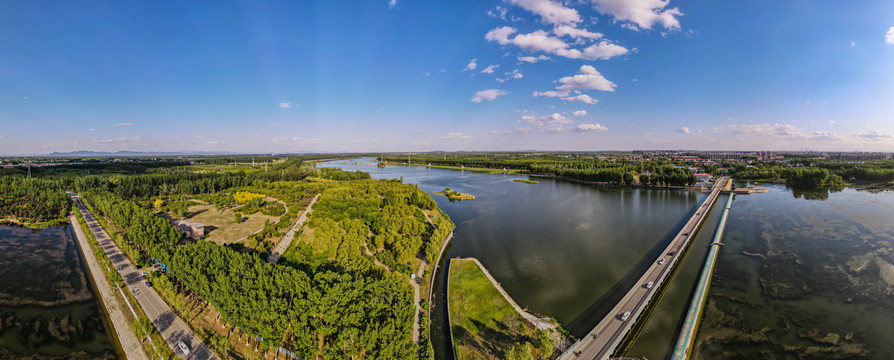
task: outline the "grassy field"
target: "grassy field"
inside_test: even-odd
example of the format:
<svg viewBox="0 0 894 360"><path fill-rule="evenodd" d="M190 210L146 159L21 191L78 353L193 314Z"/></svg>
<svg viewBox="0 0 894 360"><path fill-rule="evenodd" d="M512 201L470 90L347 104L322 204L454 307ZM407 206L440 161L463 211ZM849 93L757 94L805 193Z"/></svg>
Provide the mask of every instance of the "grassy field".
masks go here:
<svg viewBox="0 0 894 360"><path fill-rule="evenodd" d="M234 212L230 210L219 211L212 205L198 205L189 207L189 215L188 220L201 223L206 225L206 239L219 244L233 243L257 231L263 229L265 221L269 219L272 222L276 222L279 217L264 215L258 212L250 215L243 215L243 221L236 223L235 220Z"/></svg>
<svg viewBox="0 0 894 360"><path fill-rule="evenodd" d="M535 180L521 179L512 179L512 181L517 182L531 184L537 184L540 182Z"/></svg>
<svg viewBox="0 0 894 360"><path fill-rule="evenodd" d="M513 347L531 341L536 332L533 326L520 316L493 286L479 267L474 261L466 259L452 259L449 272L449 295L448 304L452 330L458 358L462 360L475 359L504 359L511 358L510 353ZM539 350L533 349L532 358L539 359Z"/></svg>

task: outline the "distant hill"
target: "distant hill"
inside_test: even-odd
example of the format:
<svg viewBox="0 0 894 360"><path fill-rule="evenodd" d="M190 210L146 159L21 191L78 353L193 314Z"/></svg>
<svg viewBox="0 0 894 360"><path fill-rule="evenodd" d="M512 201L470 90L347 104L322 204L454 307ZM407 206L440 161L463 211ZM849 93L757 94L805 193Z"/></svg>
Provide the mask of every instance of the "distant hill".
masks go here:
<svg viewBox="0 0 894 360"><path fill-rule="evenodd" d="M45 155L49 157L125 157L148 156L165 156L188 155L214 155L235 154L231 152L208 151L188 150L168 152L154 151L141 152L135 151L100 152L85 150L77 150L79 151L63 152L55 152Z"/></svg>

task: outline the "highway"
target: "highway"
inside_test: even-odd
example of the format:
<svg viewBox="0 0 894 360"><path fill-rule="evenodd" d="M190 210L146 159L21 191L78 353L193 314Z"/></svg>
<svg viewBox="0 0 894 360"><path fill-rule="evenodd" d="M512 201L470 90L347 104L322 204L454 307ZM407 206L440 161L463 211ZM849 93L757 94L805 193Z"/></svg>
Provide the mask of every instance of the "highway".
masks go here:
<svg viewBox="0 0 894 360"><path fill-rule="evenodd" d="M646 308L652 298L657 292L688 244L691 238L701 225L708 212L716 201L727 178L724 177L715 183L710 194L699 207L694 214L665 249L660 257L656 259L642 276L637 284L632 288L628 292L606 317L595 326L586 336L576 343L563 354L559 359L606 359L611 356ZM623 314L629 312L627 318L623 320Z"/></svg>
<svg viewBox="0 0 894 360"><path fill-rule="evenodd" d="M216 359L208 348L198 339L187 325L178 317L155 291L147 285L140 273L129 261L86 208L75 193L68 193L78 207L86 222L113 265L121 275L125 282L127 289L132 292L145 313L159 331L166 342L176 355L184 359ZM177 345L180 341L184 342L190 350L190 354L186 355Z"/></svg>

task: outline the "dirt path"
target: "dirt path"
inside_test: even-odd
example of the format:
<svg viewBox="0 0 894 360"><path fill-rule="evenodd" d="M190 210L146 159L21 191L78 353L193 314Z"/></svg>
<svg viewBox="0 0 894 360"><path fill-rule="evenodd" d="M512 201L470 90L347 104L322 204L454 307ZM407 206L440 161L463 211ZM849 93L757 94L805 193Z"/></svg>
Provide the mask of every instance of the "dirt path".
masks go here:
<svg viewBox="0 0 894 360"><path fill-rule="evenodd" d="M114 327L114 330L128 359L135 360L149 360L138 340L127 321L118 302L115 297L115 292L106 278L103 274L99 263L94 255L85 235L75 216L71 215L71 224L75 231L77 242L79 246L97 286L97 291L101 297Z"/></svg>
<svg viewBox="0 0 894 360"><path fill-rule="evenodd" d="M296 222L280 242L273 250L268 258L268 262L277 263L283 254L284 254L291 244L294 238L295 234L301 227L307 219L309 215L312 211L312 207L321 195L317 194L308 205Z"/></svg>
<svg viewBox="0 0 894 360"><path fill-rule="evenodd" d="M549 322L549 318L541 318L529 313L520 307L499 284L481 263L475 258L464 258L460 260L470 260L475 262L494 286L520 315L527 320L539 330L544 330L556 328L556 325Z"/></svg>

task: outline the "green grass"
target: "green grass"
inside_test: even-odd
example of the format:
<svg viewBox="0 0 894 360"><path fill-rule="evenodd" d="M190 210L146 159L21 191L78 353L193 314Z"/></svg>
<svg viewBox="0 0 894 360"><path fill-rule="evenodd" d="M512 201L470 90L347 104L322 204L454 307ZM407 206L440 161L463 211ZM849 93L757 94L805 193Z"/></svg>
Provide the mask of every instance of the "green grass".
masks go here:
<svg viewBox="0 0 894 360"><path fill-rule="evenodd" d="M525 179L512 179L512 181L517 182L531 184L538 184L539 182L540 181Z"/></svg>
<svg viewBox="0 0 894 360"><path fill-rule="evenodd" d="M474 261L466 259L452 259L449 272L449 310L451 321L451 327L459 359L506 359L506 353L514 344L523 342L535 331L532 325L522 318L492 285L478 265Z"/></svg>

